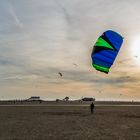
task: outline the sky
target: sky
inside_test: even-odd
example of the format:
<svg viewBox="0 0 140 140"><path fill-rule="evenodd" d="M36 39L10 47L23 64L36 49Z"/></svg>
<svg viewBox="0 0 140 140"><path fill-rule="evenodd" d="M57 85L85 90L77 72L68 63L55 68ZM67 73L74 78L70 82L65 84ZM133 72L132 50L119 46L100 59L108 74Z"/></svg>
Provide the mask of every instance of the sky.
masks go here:
<svg viewBox="0 0 140 140"><path fill-rule="evenodd" d="M25 99L31 96L39 96L43 99L49 100L58 98L61 99L69 95L70 99L79 99L83 97L94 97L98 100L140 100L140 32L140 7L140 0L80 0L4 0L0 0L0 99ZM108 75L95 70L91 65L91 54L94 44L99 36L106 30L113 30L119 33L124 37L124 41L119 53ZM58 74L60 71L63 75L62 77Z"/></svg>

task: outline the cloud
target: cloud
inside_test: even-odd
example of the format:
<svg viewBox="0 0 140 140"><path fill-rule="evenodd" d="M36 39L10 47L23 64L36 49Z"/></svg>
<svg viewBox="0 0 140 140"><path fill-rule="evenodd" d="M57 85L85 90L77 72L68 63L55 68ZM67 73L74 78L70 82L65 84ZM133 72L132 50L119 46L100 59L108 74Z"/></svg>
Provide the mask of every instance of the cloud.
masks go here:
<svg viewBox="0 0 140 140"><path fill-rule="evenodd" d="M139 1L136 1L132 4L131 0L118 1L112 0L105 2L102 0L95 1L89 0L85 1L85 0L68 1L64 0L59 1L55 0L43 0L39 1L30 0L26 1L0 1L0 21L1 19L0 29L0 82L3 86L3 90L5 94L11 92L6 89L7 86L22 87L23 92L26 88L31 90L31 87L37 84L40 90L42 88L44 95L49 96L52 94L58 95L67 92L71 95L71 92L78 92L81 96L80 92L85 95L92 95L92 91L98 92L100 90L113 91L117 89L119 91L132 88L139 89L137 85L139 78L138 74L139 70L139 66L132 67L133 61L130 55L130 49L129 42L132 36L139 32L139 16L135 13L139 13ZM112 29L118 31L125 37L123 46L109 74L108 75L98 72L91 67L91 60L90 56L93 46L93 45L100 34L107 29ZM64 73L63 74L62 78L59 77L58 72ZM36 92L36 90L32 88L32 92ZM46 91L50 91L51 93L46 93ZM56 86L58 90L54 90ZM80 90L79 88L83 89L84 91ZM105 94L109 97L111 95Z"/></svg>
<svg viewBox="0 0 140 140"><path fill-rule="evenodd" d="M8 5L7 6L8 10L11 15L15 21L17 25L21 28L23 27L23 24L20 20L16 14L16 13L12 5L10 4Z"/></svg>

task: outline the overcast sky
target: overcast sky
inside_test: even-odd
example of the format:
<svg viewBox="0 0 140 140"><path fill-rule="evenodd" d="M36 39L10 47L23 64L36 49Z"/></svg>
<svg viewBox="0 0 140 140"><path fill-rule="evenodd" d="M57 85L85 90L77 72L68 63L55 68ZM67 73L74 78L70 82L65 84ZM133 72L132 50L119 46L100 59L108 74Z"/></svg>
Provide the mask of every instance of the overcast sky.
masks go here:
<svg viewBox="0 0 140 140"><path fill-rule="evenodd" d="M44 99L50 99L63 98L68 95L72 99L77 99L83 97L87 97L92 96L99 100L140 100L140 21L140 0L68 0L0 0L0 99L23 99L32 96L39 96ZM99 36L108 29L109 29L119 32L124 38L124 42L115 62L111 69L109 74L105 74L97 71L91 66L91 54L93 46ZM64 75L61 78L58 72L60 72Z"/></svg>

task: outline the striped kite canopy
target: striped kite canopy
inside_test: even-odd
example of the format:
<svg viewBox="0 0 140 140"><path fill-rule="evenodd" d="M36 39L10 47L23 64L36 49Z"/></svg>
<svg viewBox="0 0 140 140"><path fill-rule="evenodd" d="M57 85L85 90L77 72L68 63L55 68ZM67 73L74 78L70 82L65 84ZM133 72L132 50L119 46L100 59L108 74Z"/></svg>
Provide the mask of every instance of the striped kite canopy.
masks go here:
<svg viewBox="0 0 140 140"><path fill-rule="evenodd" d="M106 73L108 73L110 68L114 62L116 57L123 42L123 37L117 33L111 30L107 30L109 31L105 31L97 40L95 44L91 55L92 59L92 65L96 70Z"/></svg>

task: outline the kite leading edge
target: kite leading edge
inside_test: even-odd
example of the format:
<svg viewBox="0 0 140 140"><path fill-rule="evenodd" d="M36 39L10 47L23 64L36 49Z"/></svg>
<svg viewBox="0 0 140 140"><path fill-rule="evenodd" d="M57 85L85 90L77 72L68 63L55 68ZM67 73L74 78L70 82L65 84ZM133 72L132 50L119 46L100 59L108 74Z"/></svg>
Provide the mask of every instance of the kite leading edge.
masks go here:
<svg viewBox="0 0 140 140"><path fill-rule="evenodd" d="M92 54L91 55L92 61L92 65L96 70L106 73L108 73L110 68L114 62L116 57L123 42L123 37L119 34L114 31L110 30L106 31L97 39L97 40L93 48Z"/></svg>

